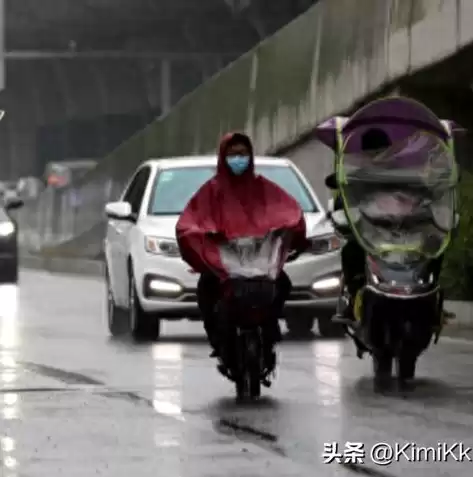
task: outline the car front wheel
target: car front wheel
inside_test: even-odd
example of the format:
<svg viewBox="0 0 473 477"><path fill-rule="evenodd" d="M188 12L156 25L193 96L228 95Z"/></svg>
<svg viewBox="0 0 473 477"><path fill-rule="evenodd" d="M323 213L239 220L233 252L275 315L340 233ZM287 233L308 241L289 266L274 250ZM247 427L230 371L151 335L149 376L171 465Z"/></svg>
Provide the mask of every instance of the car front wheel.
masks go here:
<svg viewBox="0 0 473 477"><path fill-rule="evenodd" d="M305 337L311 334L314 324L315 318L311 316L293 316L295 317L290 317L286 319L286 325L290 334L294 336L301 337Z"/></svg>
<svg viewBox="0 0 473 477"><path fill-rule="evenodd" d="M341 338L345 336L345 330L342 324L332 322L331 316L323 316L318 318L318 326L320 335L325 338Z"/></svg>
<svg viewBox="0 0 473 477"><path fill-rule="evenodd" d="M134 339L139 340L148 340L155 341L159 339L160 333L160 320L152 315L145 312L140 303L136 288L135 280L132 273L130 273L129 284L129 320L131 333Z"/></svg>
<svg viewBox="0 0 473 477"><path fill-rule="evenodd" d="M116 306L110 281L108 271L106 271L105 279L106 283L106 294L107 317L108 327L110 332L112 336L119 336L125 334L128 330L126 317L123 311Z"/></svg>
<svg viewBox="0 0 473 477"><path fill-rule="evenodd" d="M14 257L4 260L0 264L0 283L5 284L16 284L18 281L18 257L14 255Z"/></svg>

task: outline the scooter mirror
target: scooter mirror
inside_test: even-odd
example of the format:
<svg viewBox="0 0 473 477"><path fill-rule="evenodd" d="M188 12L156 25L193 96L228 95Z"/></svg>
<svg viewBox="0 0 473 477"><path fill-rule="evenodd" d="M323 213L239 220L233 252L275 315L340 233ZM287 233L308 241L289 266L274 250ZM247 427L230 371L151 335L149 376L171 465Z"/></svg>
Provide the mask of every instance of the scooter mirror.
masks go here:
<svg viewBox="0 0 473 477"><path fill-rule="evenodd" d="M337 227L344 227L349 225L345 212L342 210L336 210L331 213L331 218Z"/></svg>
<svg viewBox="0 0 473 477"><path fill-rule="evenodd" d="M344 210L337 210L330 213L330 217L334 224L338 227L350 227L350 223L348 220ZM358 208L349 208L349 214L352 224L357 224L361 218L361 214Z"/></svg>

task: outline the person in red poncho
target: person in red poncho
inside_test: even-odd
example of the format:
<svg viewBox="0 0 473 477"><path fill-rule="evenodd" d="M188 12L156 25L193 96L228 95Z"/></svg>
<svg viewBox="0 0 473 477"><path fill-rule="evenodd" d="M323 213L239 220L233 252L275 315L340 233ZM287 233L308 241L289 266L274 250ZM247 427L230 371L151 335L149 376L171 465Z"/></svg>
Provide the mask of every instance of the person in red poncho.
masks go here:
<svg viewBox="0 0 473 477"><path fill-rule="evenodd" d="M297 201L272 181L255 174L253 148L249 136L239 133L231 133L224 136L220 143L216 175L204 184L191 199L182 213L176 226L176 235L182 258L197 272L201 274L198 285L198 305L203 317L204 325L210 344L214 350L211 356L218 356L218 338L215 325L216 321L215 307L220 297L222 281L226 279L226 272L220 260L219 240L230 240L243 235L263 236L271 230L283 228L293 231L293 250L301 251L307 247L306 228L303 212ZM284 270L277 279L278 295L274 308L275 316L281 317L285 300L289 294L292 285ZM281 335L278 322L275 318L271 334L273 343L280 341ZM271 356L276 359L271 346Z"/></svg>

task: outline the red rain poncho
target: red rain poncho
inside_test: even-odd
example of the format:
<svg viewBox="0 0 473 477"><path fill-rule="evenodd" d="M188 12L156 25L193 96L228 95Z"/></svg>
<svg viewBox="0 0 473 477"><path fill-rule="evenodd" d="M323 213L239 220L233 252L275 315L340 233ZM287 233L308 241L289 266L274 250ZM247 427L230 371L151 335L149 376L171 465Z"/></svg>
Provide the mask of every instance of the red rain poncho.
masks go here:
<svg viewBox="0 0 473 477"><path fill-rule="evenodd" d="M220 143L216 175L202 186L191 199L182 213L176 226L176 235L182 258L198 273L209 271L223 278L228 275L222 264L217 241L207 234L218 233L224 235L229 240L244 236L263 236L271 230L284 228L293 232L292 249L300 250L306 246L306 226L303 213L297 201L276 184L259 175L255 175L253 151L250 139L244 134L230 133L223 137ZM239 176L233 175L226 164L225 157L229 144L238 140L248 146L251 152L250 168Z"/></svg>

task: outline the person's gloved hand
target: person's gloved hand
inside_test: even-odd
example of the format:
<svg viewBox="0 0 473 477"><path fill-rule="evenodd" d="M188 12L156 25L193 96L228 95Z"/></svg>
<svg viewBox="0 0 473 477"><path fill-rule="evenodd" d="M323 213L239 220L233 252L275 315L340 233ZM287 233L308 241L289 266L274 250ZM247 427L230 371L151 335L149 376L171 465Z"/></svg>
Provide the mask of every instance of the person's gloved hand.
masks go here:
<svg viewBox="0 0 473 477"><path fill-rule="evenodd" d="M207 232L206 236L211 239L219 243L223 242L227 240L225 234L221 232L217 231L210 231L212 232Z"/></svg>
<svg viewBox="0 0 473 477"><path fill-rule="evenodd" d="M309 250L312 246L312 242L308 239L307 238L297 244L297 248L295 247L291 249L288 255L287 261L288 263L295 260L302 254Z"/></svg>

